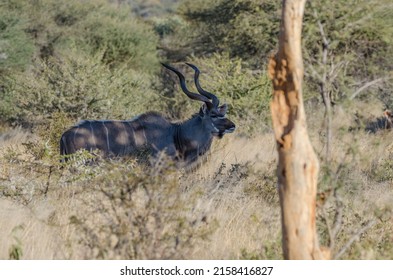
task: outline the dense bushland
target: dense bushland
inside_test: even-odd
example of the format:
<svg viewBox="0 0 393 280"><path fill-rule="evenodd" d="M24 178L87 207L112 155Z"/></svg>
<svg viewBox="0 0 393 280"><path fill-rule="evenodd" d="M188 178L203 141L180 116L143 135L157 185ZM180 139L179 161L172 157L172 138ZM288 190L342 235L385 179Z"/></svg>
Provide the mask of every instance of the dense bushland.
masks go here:
<svg viewBox="0 0 393 280"><path fill-rule="evenodd" d="M280 1L233 0L155 1L8 0L0 5L0 204L12 201L17 213L11 222L7 213L0 212L4 242L0 242L0 258L236 258L281 258L279 209L275 181L275 146L270 127L270 111L271 85L266 73L266 63L275 50L280 18ZM365 133L365 127L382 115L382 109L392 108L393 7L389 0L361 1L320 1L307 1L304 25L305 96L310 134L319 157L323 159L318 193L318 229L324 246L332 242L331 227L338 214L342 215L342 226L334 240L336 254L356 235L357 239L339 258L392 258L392 154L390 133L375 130L376 134ZM182 62L192 62L201 69L200 84L229 104L228 117L237 124L236 133L214 143L212 154L200 168L191 172L177 171L163 159L150 170L131 159L109 161L90 166L91 155L81 152L67 164L59 163L58 140L64 129L81 119L127 119L149 110L155 110L174 119L183 120L198 111L200 104L190 100L179 90L178 81L161 68L160 61L171 63L185 73L189 87L193 89L193 71ZM331 157L325 162L326 128L322 91L329 93L333 109ZM374 225L357 236L358 231L370 224Z"/></svg>
<svg viewBox="0 0 393 280"><path fill-rule="evenodd" d="M328 1L308 1L305 12L303 41L306 76L306 96L317 98L321 81L322 72L327 71L327 77L329 88L336 102L343 102L351 97L353 93L367 82L382 78L379 83L363 92L378 95L387 106L391 106L385 90L391 85L392 57L392 25L392 5L387 1L336 1L332 3ZM280 13L280 2L268 0L264 1L246 0L229 1L225 0L209 1L184 1L179 10L187 21L187 30L180 33L182 41L176 46L184 52L167 52L174 59L182 60L190 53L203 56L222 51L229 53L230 57L239 57L245 60L251 69L259 69L266 64L268 58L274 51L278 37ZM327 42L327 60L323 59L324 37Z"/></svg>
<svg viewBox="0 0 393 280"><path fill-rule="evenodd" d="M3 100L0 110L1 118L18 123L36 123L27 116L46 114L38 117L41 121L54 111L65 111L74 117L92 118L97 116L119 118L135 115L154 104L168 111L175 117L185 117L184 110L176 110L176 103L184 97L171 94L174 86L168 88L168 79L159 79L159 49L162 60L198 62L207 75L200 77L204 84L210 87L229 103L237 108L238 121L250 120L254 124L253 115L264 113L264 120L269 118L268 107L270 86L263 74L268 57L273 53L277 39L280 8L278 1L258 1L248 0L226 1L183 1L178 8L179 16L162 11L162 17L149 17L144 21L133 13L136 5L126 6L111 5L103 1L69 1L59 4L51 0L34 1L12 0L3 5L1 11L5 16L2 20L0 69L2 73L0 93ZM378 1L370 5L368 1L336 1L330 9L324 9L325 1L307 4L304 28L304 50L306 77L306 98L319 101L323 82L335 105L369 93L376 96L389 108L391 101L388 88L391 84L392 43L391 38L391 4ZM66 86L59 85L63 79L59 72L74 73L67 78ZM259 98L261 105L256 105L254 94L260 91L267 93ZM161 94L170 98L155 102ZM371 85L358 92L365 84L375 81ZM107 89L106 83L110 83L113 89ZM36 105L44 99L44 105ZM33 91L43 93L40 97ZM5 48L12 43L13 48Z"/></svg>
<svg viewBox="0 0 393 280"><path fill-rule="evenodd" d="M156 96L152 88L155 80L153 73L157 72L158 64L157 46L158 38L150 27L125 10L115 8L103 1L69 1L60 3L51 0L39 1L30 1L14 0L2 5L1 12L8 15L3 21L2 43L0 47L4 57L1 66L2 71L0 93L3 101L0 110L1 118L15 123L34 125L45 123L53 113L60 112L66 113L75 120L82 118L125 118L140 113L153 104ZM5 48L12 43L14 48Z"/></svg>

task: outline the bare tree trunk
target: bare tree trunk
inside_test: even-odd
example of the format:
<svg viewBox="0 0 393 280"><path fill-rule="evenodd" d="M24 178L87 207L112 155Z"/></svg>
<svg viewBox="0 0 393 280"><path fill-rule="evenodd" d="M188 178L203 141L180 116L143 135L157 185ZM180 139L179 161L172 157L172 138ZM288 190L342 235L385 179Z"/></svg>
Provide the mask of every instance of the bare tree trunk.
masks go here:
<svg viewBox="0 0 393 280"><path fill-rule="evenodd" d="M303 12L306 0L283 0L283 8L278 53L269 61L269 73L273 83L274 90L271 104L272 118L279 157L277 172L282 217L283 251L285 259L325 259L330 258L330 250L320 248L316 230L316 203L317 181L319 169L319 163L308 136L302 95L303 65L301 49L301 36Z"/></svg>

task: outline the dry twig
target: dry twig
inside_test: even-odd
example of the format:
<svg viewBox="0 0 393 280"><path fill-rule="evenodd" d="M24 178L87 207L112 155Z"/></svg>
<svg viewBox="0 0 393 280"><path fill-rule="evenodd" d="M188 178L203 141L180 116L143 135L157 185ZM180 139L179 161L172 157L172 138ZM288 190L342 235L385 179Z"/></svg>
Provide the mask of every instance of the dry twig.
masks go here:
<svg viewBox="0 0 393 280"><path fill-rule="evenodd" d="M353 242L354 242L360 238L363 233L364 233L370 228L376 224L376 220L369 220L365 225L365 226L360 229L359 230L359 231L352 236L348 241L341 249L336 255L335 253L334 259L338 259L349 249Z"/></svg>

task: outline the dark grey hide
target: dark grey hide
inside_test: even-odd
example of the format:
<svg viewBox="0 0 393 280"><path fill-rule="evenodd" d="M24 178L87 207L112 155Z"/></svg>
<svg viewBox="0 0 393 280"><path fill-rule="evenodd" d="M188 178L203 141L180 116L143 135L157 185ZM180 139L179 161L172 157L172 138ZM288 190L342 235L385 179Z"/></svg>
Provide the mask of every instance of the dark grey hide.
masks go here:
<svg viewBox="0 0 393 280"><path fill-rule="evenodd" d="M185 122L179 123L172 123L158 113L150 112L141 115L131 120L118 121L114 120L85 120L66 131L61 137L60 150L61 155L70 155L81 149L92 152L97 151L104 157L115 157L149 155L154 157L163 151L174 160L190 165L209 150L214 136L221 138L224 134L234 132L235 124L225 117L227 105L218 106L218 99L213 102L209 102L213 94L198 90L200 94L189 92L185 85L184 77L179 71L167 65L163 65L178 75L182 89L190 98L205 102L198 113ZM198 81L199 70L192 64L196 72L195 77Z"/></svg>

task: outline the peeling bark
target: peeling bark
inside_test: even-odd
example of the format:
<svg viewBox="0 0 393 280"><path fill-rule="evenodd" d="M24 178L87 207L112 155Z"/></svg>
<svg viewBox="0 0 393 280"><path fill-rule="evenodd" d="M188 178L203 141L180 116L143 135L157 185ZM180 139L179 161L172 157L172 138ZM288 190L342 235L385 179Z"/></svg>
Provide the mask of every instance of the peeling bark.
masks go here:
<svg viewBox="0 0 393 280"><path fill-rule="evenodd" d="M271 103L272 120L279 157L277 171L280 202L282 217L283 251L285 259L326 259L331 257L328 249L320 248L315 223L317 182L319 167L319 163L308 136L302 94L303 70L303 63L301 49L301 36L303 13L306 0L283 0L282 22L280 30L279 49L276 55L270 59L268 72L273 83L273 99Z"/></svg>

